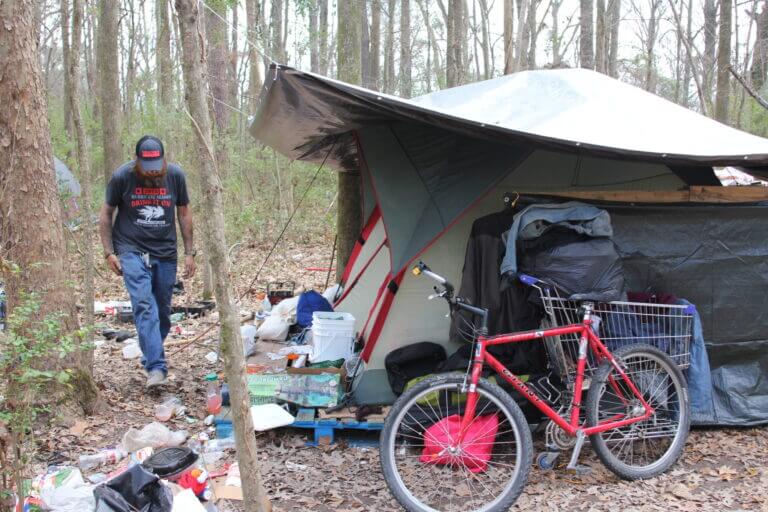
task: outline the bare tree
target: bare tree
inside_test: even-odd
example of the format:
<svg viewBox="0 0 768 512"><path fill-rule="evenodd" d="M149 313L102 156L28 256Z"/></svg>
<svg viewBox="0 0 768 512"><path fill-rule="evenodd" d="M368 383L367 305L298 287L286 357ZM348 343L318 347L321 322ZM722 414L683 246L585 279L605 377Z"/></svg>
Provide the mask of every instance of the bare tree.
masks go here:
<svg viewBox="0 0 768 512"><path fill-rule="evenodd" d="M488 80L492 75L491 48L489 18L489 8L487 0L479 0L481 20L480 19L481 27L482 42L481 45L483 57L483 78Z"/></svg>
<svg viewBox="0 0 768 512"><path fill-rule="evenodd" d="M199 35L199 19L198 2L194 0L176 0L175 4L180 23L186 103L196 141L197 155L199 163L199 184L202 191L203 222L209 226L205 230L205 247L215 274L215 290L221 326L221 349L230 393L238 460L241 470L245 510L249 512L268 512L271 507L262 485L258 462L257 448L250 411L250 400L246 382L245 363L240 334L240 323L232 292L232 286L228 273L229 262L226 247L222 193L222 186L217 169L212 139L212 129L206 97L207 81L203 71L204 56Z"/></svg>
<svg viewBox="0 0 768 512"><path fill-rule="evenodd" d="M227 106L230 100L230 82L229 53L227 46L227 26L224 21L227 15L226 3L214 2L204 11L205 30L208 52L207 66L210 79L210 92L213 102L214 120L217 133L222 134L228 132L231 115L231 111Z"/></svg>
<svg viewBox="0 0 768 512"><path fill-rule="evenodd" d="M768 0L762 1L762 8L759 14L755 13L754 17L756 22L756 37L752 53L752 62L750 71L750 75L753 87L759 91L763 86L766 80L766 76L768 73Z"/></svg>
<svg viewBox="0 0 768 512"><path fill-rule="evenodd" d="M169 5L167 0L156 0L157 42L157 87L159 104L166 108L171 106L173 99L173 65L171 59L171 36L169 18Z"/></svg>
<svg viewBox="0 0 768 512"><path fill-rule="evenodd" d="M704 53L702 66L704 80L703 78L704 93L709 104L712 104L714 76L716 49L717 27L717 6L714 0L704 0Z"/></svg>
<svg viewBox="0 0 768 512"><path fill-rule="evenodd" d="M396 0L388 0L387 9L387 22L384 55L384 70L383 91L390 94L394 92L396 83L394 51L395 43L395 22Z"/></svg>
<svg viewBox="0 0 768 512"><path fill-rule="evenodd" d="M65 99L70 98L72 85L69 71L71 66L70 61L70 9L68 0L62 0L60 4L60 20L62 43L62 58L63 66L65 71L63 85ZM64 108L64 119L65 129L68 135L72 138L73 132L71 113L70 108ZM42 6L40 2L37 8L38 11L42 12Z"/></svg>
<svg viewBox="0 0 768 512"><path fill-rule="evenodd" d="M609 0L608 9L609 19L608 26L608 34L609 38L608 47L608 58L607 71L610 76L618 78L618 56L619 30L621 19L621 0Z"/></svg>
<svg viewBox="0 0 768 512"><path fill-rule="evenodd" d="M319 15L318 9L317 0L310 0L308 7L308 25L309 37L310 59L310 71L314 73L319 73L320 61L318 13Z"/></svg>
<svg viewBox="0 0 768 512"><path fill-rule="evenodd" d="M380 58L381 50L381 0L372 0L371 5L371 18L370 41L370 84L373 89L377 90L381 90L381 62ZM430 27L428 21L428 28Z"/></svg>
<svg viewBox="0 0 768 512"><path fill-rule="evenodd" d="M504 64L504 73L507 74L514 72L514 57L513 53L514 47L514 39L513 35L514 29L514 0L504 0L503 7L503 30L504 52L505 59Z"/></svg>
<svg viewBox="0 0 768 512"><path fill-rule="evenodd" d="M434 29L432 19L430 15L428 0L416 0L424 20L427 20L428 50L428 68L431 66L427 73L427 92L431 92L432 82L431 78L433 74L440 88L445 86L445 70L442 64L440 49L440 43Z"/></svg>
<svg viewBox="0 0 768 512"><path fill-rule="evenodd" d="M412 94L412 85L411 44L410 7L409 0L401 0L400 21L400 78L399 82L400 86L400 96L406 98L410 98Z"/></svg>
<svg viewBox="0 0 768 512"><path fill-rule="evenodd" d="M285 49L283 35L283 0L272 0L270 15L270 46L271 56L281 63L286 63Z"/></svg>
<svg viewBox="0 0 768 512"><path fill-rule="evenodd" d="M257 49L255 43L260 41L259 19L262 15L261 10L261 5L259 0L246 0L247 20L247 35L249 52L249 85L248 90L249 108L251 112L255 112L258 104L258 96L262 85L262 81L260 69L260 61Z"/></svg>
<svg viewBox="0 0 768 512"><path fill-rule="evenodd" d="M716 66L717 64L717 83L715 107L715 118L719 121L727 124L729 120L730 78L728 69L730 65L731 54L732 20L732 11L733 7L732 0L720 0L720 12L718 45Z"/></svg>
<svg viewBox="0 0 768 512"><path fill-rule="evenodd" d="M104 171L105 181L109 180L112 174L123 162L123 151L121 141L121 99L119 68L118 42L119 32L119 3L113 0L99 0L100 14L98 28L97 55L100 81L99 85L100 103L100 108L102 119L102 142L104 153Z"/></svg>
<svg viewBox="0 0 768 512"><path fill-rule="evenodd" d="M368 21L368 0L361 0L361 18L360 22L361 26L361 69L362 83L363 87L371 89L372 88L371 79L371 66L370 59L371 47L370 27Z"/></svg>
<svg viewBox="0 0 768 512"><path fill-rule="evenodd" d="M608 14L606 7L605 0L596 0L595 35L595 70L602 73L607 73L608 63L608 39L607 22Z"/></svg>
<svg viewBox="0 0 768 512"><path fill-rule="evenodd" d="M583 68L594 69L593 32L593 27L594 7L593 0L580 0L580 24L579 47L579 66Z"/></svg>
<svg viewBox="0 0 768 512"><path fill-rule="evenodd" d="M328 0L318 0L319 4L319 35L320 73L324 75L328 75L330 58L329 51L329 11Z"/></svg>
<svg viewBox="0 0 768 512"><path fill-rule="evenodd" d="M83 284L85 312L85 324L91 328L94 324L94 255L91 249L93 245L93 224L90 218L92 199L92 180L86 134L81 114L80 95L80 62L83 20L84 16L83 0L73 0L71 55L67 72L71 86L67 100L70 108L76 144L76 156L81 178L82 190L82 197L84 205L84 222L82 223L83 243L86 249L84 253L84 271ZM89 366L92 365L93 352L88 350ZM62 0L63 7L67 0Z"/></svg>
<svg viewBox="0 0 768 512"><path fill-rule="evenodd" d="M447 41L446 76L447 87L452 87L463 84L465 80L466 68L465 51L466 39L465 8L464 0L449 0L447 12L442 6L442 0L440 1L446 22Z"/></svg>
<svg viewBox="0 0 768 512"><path fill-rule="evenodd" d="M362 219L359 169L345 169L338 174L337 234L338 238L337 249L337 279L341 278L355 242L359 235ZM340 2L338 6L337 59L338 79L347 83L360 84L362 79L361 72L360 29L361 7L358 2Z"/></svg>

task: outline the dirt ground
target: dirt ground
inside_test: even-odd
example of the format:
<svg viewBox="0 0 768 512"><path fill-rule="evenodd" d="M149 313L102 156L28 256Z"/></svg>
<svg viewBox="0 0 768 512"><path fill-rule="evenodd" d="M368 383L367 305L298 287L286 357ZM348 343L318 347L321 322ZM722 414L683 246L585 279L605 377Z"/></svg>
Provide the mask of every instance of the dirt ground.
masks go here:
<svg viewBox="0 0 768 512"><path fill-rule="evenodd" d="M574 477L561 469L549 472L533 469L528 485L513 510L581 510L588 511L685 510L698 511L751 510L768 511L768 428L698 430L691 432L682 461L667 475L641 482L623 482L603 467L588 447L583 450L582 463L593 467L592 474ZM215 315L197 320L185 320L179 324L182 333L169 336L166 351L170 364L169 384L162 394L150 395L144 389L144 376L138 359L123 360L120 343L108 341L95 350L95 377L107 407L98 415L79 419L74 425L37 432L41 448L34 462L40 468L50 463L75 463L79 455L117 444L130 426L140 428L153 420L153 408L167 396L178 396L196 423L175 419L167 424L174 429L186 429L193 434L205 431L204 375L221 369L221 363L210 364L203 356L217 347L215 329L200 342L180 350L184 341L192 338L215 320ZM376 448L349 447L344 441L328 447L313 448L304 446L309 437L308 431L285 429L258 435L264 481L277 511L379 511L400 510L390 494L382 477ZM302 246L289 246L279 251L255 287L263 291L267 281L284 278L293 279L306 286L323 286L325 273L305 269L327 266L331 245L324 242ZM246 289L263 257L263 252L255 247L243 246L236 252L232 275L238 287L238 297ZM98 300L127 298L118 278L109 278L104 270ZM200 280L198 275L192 283L186 283L187 293L174 298L176 304L191 302L199 290ZM256 309L256 297L247 293L240 307L244 313ZM221 503L218 510L241 510L236 502Z"/></svg>

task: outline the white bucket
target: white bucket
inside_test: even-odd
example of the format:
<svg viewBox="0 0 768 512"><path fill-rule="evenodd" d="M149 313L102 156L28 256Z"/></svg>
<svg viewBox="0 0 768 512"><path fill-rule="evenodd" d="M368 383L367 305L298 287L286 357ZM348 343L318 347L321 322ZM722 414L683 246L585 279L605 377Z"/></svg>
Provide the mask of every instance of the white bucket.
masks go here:
<svg viewBox="0 0 768 512"><path fill-rule="evenodd" d="M313 312L312 335L310 343L312 347L312 352L309 357L310 362L330 361L350 358L353 353L355 338L354 334L355 322L353 315L341 312Z"/></svg>

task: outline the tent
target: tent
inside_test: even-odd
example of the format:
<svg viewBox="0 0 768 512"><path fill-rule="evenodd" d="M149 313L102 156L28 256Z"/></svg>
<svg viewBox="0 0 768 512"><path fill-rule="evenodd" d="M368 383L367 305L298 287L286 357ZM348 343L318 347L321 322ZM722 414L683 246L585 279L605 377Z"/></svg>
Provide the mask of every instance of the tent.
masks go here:
<svg viewBox="0 0 768 512"><path fill-rule="evenodd" d="M512 192L577 197L607 205L614 219L617 243L625 260L629 281L641 289L668 289L699 304L716 388L714 424L747 424L768 423L768 338L763 320L768 300L768 228L763 220L768 212L768 189L760 187L722 188L713 167L731 166L759 177L768 176L768 140L730 128L646 92L594 72L580 69L528 71L405 100L275 64L264 83L258 111L250 129L253 136L291 158L335 166L340 172L360 172L365 225L343 276L343 291L335 307L355 315L366 370L356 383L356 399L362 403L386 403L393 399L384 368L384 357L395 348L423 340L449 345L445 303L426 300L432 284L405 271L419 257L458 285L461 277L466 243L473 220L504 208L504 196Z"/></svg>

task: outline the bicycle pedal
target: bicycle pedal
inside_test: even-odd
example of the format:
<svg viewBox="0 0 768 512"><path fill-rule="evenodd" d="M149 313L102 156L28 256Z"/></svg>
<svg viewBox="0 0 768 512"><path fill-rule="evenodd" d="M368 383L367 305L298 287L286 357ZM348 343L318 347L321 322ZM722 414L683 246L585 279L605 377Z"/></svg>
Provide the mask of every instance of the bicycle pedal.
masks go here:
<svg viewBox="0 0 768 512"><path fill-rule="evenodd" d="M589 466L583 465L576 465L572 467L570 466L566 467L566 472L574 475L583 476L591 474L593 470L593 468Z"/></svg>

